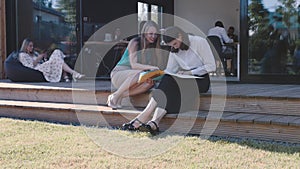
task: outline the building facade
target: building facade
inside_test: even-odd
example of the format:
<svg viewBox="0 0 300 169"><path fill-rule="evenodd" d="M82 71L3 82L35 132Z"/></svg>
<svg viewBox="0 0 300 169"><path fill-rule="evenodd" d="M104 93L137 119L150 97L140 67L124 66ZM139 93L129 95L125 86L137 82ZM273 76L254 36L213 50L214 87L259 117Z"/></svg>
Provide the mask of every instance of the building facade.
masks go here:
<svg viewBox="0 0 300 169"><path fill-rule="evenodd" d="M300 19L299 15L300 11L300 0L288 0L284 1L280 0L230 0L225 3L221 0L213 0L209 1L201 0L173 1L141 0L107 0L103 1L91 0L54 0L50 1L44 0L1 0L0 7L1 21L0 30L1 74L4 79L5 75L3 63L7 55L11 52L18 49L23 39L29 37L34 40L38 47L44 49L54 44L58 47L63 49L69 55L76 56L80 53L86 41L89 40L94 33L101 28L105 28L106 24L124 16L137 13L137 17L135 21L129 21L133 26L132 31L138 33L139 23L143 20L151 19L157 21L162 28L176 23L176 20L167 20L160 14L165 13L177 16L186 20L202 31L204 35L207 34L208 29L212 27L217 20L221 20L226 28L233 26L238 37L237 70L239 75L230 79L244 83L278 83L289 84L300 83L300 38ZM110 30L104 30L105 33L114 35L115 31L118 27L117 26ZM97 39L105 40L104 34Z"/></svg>

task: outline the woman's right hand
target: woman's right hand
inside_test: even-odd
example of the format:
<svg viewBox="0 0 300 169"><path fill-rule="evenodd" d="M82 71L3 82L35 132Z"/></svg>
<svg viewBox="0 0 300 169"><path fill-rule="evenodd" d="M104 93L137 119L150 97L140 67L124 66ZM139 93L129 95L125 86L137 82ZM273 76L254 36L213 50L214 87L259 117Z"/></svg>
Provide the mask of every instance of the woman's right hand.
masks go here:
<svg viewBox="0 0 300 169"><path fill-rule="evenodd" d="M155 85L154 84L154 83L153 79L150 78L148 79L144 82L151 86Z"/></svg>

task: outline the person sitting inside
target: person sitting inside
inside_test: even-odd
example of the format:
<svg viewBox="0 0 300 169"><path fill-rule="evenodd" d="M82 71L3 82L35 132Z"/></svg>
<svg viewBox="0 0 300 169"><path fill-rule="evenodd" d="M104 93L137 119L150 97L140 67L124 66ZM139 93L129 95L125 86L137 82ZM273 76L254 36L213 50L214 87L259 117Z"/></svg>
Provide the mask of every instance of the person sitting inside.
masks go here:
<svg viewBox="0 0 300 169"><path fill-rule="evenodd" d="M225 56L226 54L228 59L227 62L227 66L228 72L230 76L236 76L237 74L237 48L236 44L232 44L228 46L226 51L225 52ZM238 40L238 36L234 33L235 29L233 26L230 26L227 31L228 37L232 39L233 39L234 43L236 43L240 40Z"/></svg>
<svg viewBox="0 0 300 169"><path fill-rule="evenodd" d="M223 23L221 21L217 21L216 23L215 21L215 27L211 28L208 32L208 36L218 36L220 39L222 46L222 51L223 55L221 55L221 61L222 61L226 76L227 75L229 75L231 71L229 70L231 69L228 65L227 60L228 59L230 63L233 56L232 55L232 46L226 44L231 44L235 41L234 40L230 38L227 34L227 32L224 27ZM228 54L229 53L231 54Z"/></svg>
<svg viewBox="0 0 300 169"><path fill-rule="evenodd" d="M235 29L233 26L230 26L227 31L227 34L230 39L233 39L234 42L238 42L239 40L238 41L238 36L234 33Z"/></svg>
<svg viewBox="0 0 300 169"><path fill-rule="evenodd" d="M166 113L178 113L196 110L198 113L200 93L204 93L208 91L210 86L210 82L209 73L216 70L216 66L214 57L208 42L205 38L189 35L180 28L178 27L169 27L164 30L163 38L164 42L171 47L171 51L169 55L169 59L165 70L166 74L162 78L157 88L152 91L152 96L147 106L138 116L128 123L123 124L122 129L125 130L137 130L147 132L149 132L154 135L159 132L159 122ZM175 74L191 75L189 78L182 78ZM152 114L154 115L150 120Z"/></svg>
<svg viewBox="0 0 300 169"><path fill-rule="evenodd" d="M61 78L63 71L64 71L71 74L74 81L83 77L85 76L81 74L70 68L64 61L65 56L61 50L55 49L52 53L50 57L45 53L39 54L34 51L34 46L33 41L27 38L25 39L24 39L21 47L18 59L25 67L28 67L39 71L43 73L43 75L48 82L58 82L62 79ZM49 57L49 60L43 62L43 59Z"/></svg>
<svg viewBox="0 0 300 169"><path fill-rule="evenodd" d="M226 49L226 46L225 48L224 43L231 43L235 42L229 37L228 36L223 24L221 21L217 21L215 24L215 27L211 28L208 32L208 36L218 36L220 39L221 43L223 46L223 51L227 50Z"/></svg>

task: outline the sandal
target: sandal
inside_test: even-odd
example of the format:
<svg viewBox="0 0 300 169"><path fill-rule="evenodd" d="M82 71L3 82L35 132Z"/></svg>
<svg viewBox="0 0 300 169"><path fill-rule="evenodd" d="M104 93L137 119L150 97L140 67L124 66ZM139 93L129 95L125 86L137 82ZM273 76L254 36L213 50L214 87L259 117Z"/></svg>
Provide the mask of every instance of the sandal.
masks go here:
<svg viewBox="0 0 300 169"><path fill-rule="evenodd" d="M142 126L145 126L145 124L140 121L140 120L136 118L137 119L135 119L128 123L124 123L122 126L122 130L135 131L140 130L138 129ZM137 128L133 126L135 125L132 125L136 122L139 122L140 126Z"/></svg>
<svg viewBox="0 0 300 169"><path fill-rule="evenodd" d="M149 122L147 123L149 124L144 125L146 124L140 126L138 129L140 130L138 131L146 132L150 132L151 135L157 135L159 132L159 128L156 122L155 121L151 121ZM154 130L149 123L151 123L154 124L155 128Z"/></svg>
<svg viewBox="0 0 300 169"><path fill-rule="evenodd" d="M114 94L113 96L112 94L108 96L107 103L108 107L110 107L114 110L115 110L119 107L117 105L113 100Z"/></svg>
<svg viewBox="0 0 300 169"><path fill-rule="evenodd" d="M75 71L72 73L72 75L73 81L76 82L78 81L76 80L83 78L85 75L79 73Z"/></svg>

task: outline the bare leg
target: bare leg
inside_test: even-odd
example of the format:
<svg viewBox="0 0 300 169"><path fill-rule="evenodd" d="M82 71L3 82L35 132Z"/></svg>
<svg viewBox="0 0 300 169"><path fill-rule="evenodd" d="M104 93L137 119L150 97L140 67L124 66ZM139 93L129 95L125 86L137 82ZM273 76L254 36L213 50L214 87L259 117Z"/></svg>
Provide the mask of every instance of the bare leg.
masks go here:
<svg viewBox="0 0 300 169"><path fill-rule="evenodd" d="M63 77L66 77L67 76L67 72L65 71L63 71Z"/></svg>
<svg viewBox="0 0 300 169"><path fill-rule="evenodd" d="M123 93L122 97L134 96L135 95L143 93L147 91L151 88L153 87L154 83L152 82L153 83L144 82L144 83L133 85L135 86L130 87L128 91L124 93Z"/></svg>
<svg viewBox="0 0 300 169"><path fill-rule="evenodd" d="M139 84L138 82L138 78L139 74L137 74L132 77L127 78L118 89L118 90L111 94L111 95L109 98L110 105L114 106L121 105L122 98L129 96L131 96L146 92L148 90L152 87L153 87L154 83L151 81Z"/></svg>
<svg viewBox="0 0 300 169"><path fill-rule="evenodd" d="M124 95L128 92L129 88L134 85L137 84L138 78L138 74L136 74L131 77L128 77L120 86L115 92L108 96L108 100L107 101L109 107L116 108L120 107L123 96Z"/></svg>
<svg viewBox="0 0 300 169"><path fill-rule="evenodd" d="M127 90L123 93L122 94L119 98L115 98L113 99L117 99L117 103L116 101L118 107L122 107L121 102L122 104L122 99L126 97L131 96L137 95L143 93L144 93L153 87L154 84L153 83L149 83L145 82L146 83L137 84L139 83L134 84Z"/></svg>
<svg viewBox="0 0 300 169"><path fill-rule="evenodd" d="M232 66L231 62L232 64L232 59L228 59L226 60L227 64L227 71L230 72L231 72Z"/></svg>
<svg viewBox="0 0 300 169"><path fill-rule="evenodd" d="M69 72L67 73L74 74L72 73L77 72L75 71L69 67L66 63L63 63L62 67L64 71Z"/></svg>
<svg viewBox="0 0 300 169"><path fill-rule="evenodd" d="M116 91L112 94L117 101L121 96L128 91L130 87L136 84L138 80L138 75L133 76L135 77L128 77L117 90L118 91Z"/></svg>

